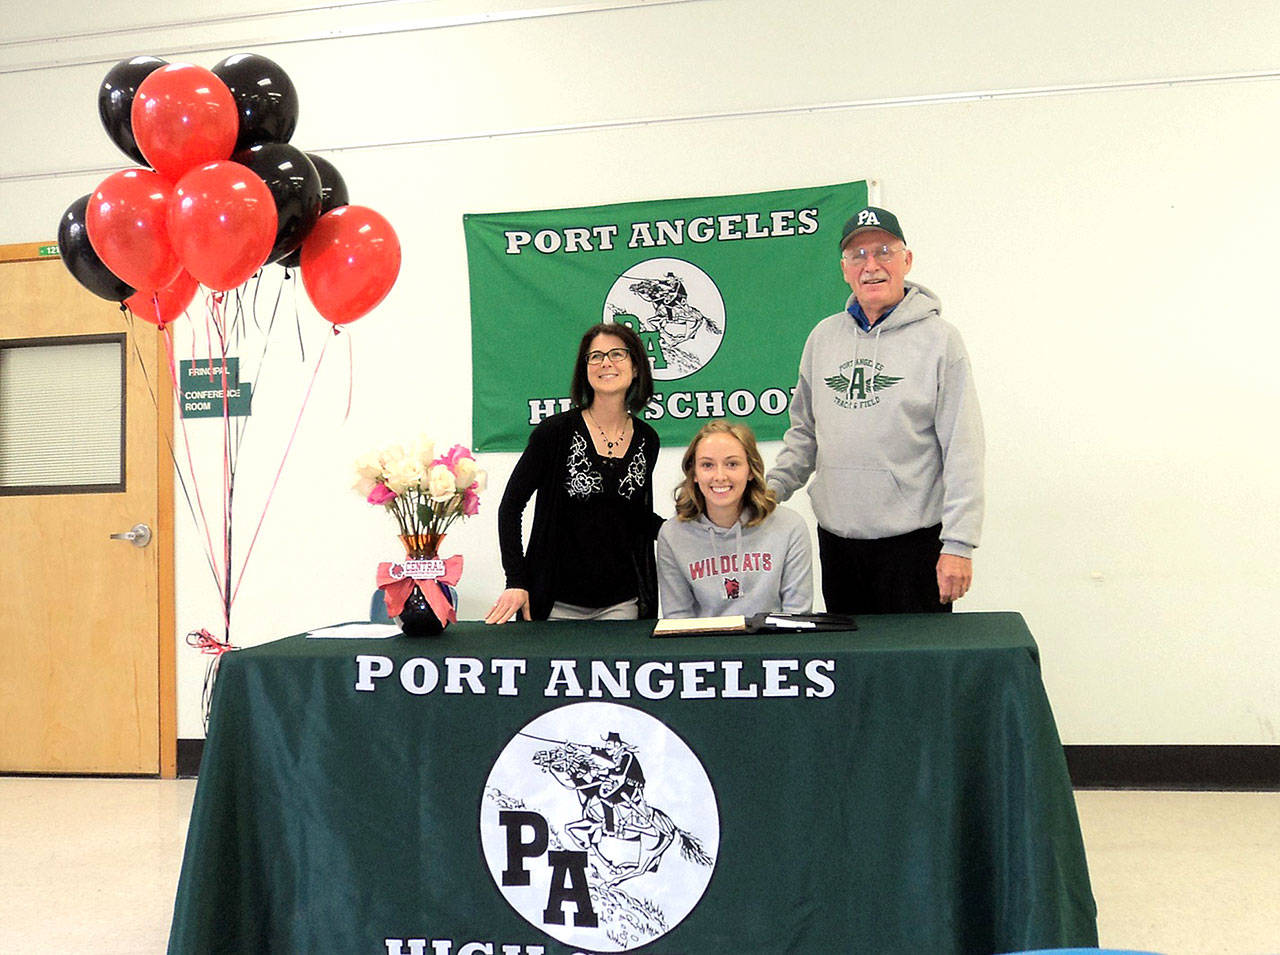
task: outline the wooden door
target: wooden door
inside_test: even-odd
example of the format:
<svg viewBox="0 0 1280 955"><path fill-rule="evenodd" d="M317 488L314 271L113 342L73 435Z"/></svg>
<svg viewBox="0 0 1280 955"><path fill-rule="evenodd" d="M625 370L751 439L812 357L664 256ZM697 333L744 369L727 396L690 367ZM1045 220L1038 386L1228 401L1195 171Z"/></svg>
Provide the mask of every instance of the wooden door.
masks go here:
<svg viewBox="0 0 1280 955"><path fill-rule="evenodd" d="M51 246L0 246L0 350L11 356L20 348L122 342L123 478L111 489L86 491L35 482L22 488L0 488L0 661L0 771L59 774L176 774L175 656L173 596L173 470L165 435L171 431L172 403L163 344L155 327L138 320L133 334L117 306L86 291L67 272ZM143 522L154 535L147 547L109 537Z"/></svg>

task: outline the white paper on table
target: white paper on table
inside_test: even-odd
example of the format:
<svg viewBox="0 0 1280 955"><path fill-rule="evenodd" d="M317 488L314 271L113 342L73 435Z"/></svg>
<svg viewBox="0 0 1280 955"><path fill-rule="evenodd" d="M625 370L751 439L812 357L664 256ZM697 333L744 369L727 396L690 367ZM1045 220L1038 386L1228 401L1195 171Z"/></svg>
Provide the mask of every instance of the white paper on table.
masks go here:
<svg viewBox="0 0 1280 955"><path fill-rule="evenodd" d="M816 624L809 621L798 620L784 617L769 615L764 620L765 625L781 628L790 629L816 629Z"/></svg>
<svg viewBox="0 0 1280 955"><path fill-rule="evenodd" d="M401 631L398 626L391 624L356 622L336 625L311 631L304 634L308 638L335 639L381 639L399 635Z"/></svg>

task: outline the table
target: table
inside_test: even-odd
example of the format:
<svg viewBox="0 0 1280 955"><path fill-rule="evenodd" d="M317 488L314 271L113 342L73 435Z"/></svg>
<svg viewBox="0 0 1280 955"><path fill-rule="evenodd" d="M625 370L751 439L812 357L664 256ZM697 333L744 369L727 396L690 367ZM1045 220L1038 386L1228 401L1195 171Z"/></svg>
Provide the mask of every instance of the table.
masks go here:
<svg viewBox="0 0 1280 955"><path fill-rule="evenodd" d="M526 623L496 627L461 621L436 639L314 639L300 635L222 656L174 911L169 952L314 952L434 955L551 955L643 949L646 955L744 955L748 953L988 953L1097 944L1095 909L1066 762L1041 680L1036 643L1017 613L863 617L858 632L653 639L650 623Z"/></svg>

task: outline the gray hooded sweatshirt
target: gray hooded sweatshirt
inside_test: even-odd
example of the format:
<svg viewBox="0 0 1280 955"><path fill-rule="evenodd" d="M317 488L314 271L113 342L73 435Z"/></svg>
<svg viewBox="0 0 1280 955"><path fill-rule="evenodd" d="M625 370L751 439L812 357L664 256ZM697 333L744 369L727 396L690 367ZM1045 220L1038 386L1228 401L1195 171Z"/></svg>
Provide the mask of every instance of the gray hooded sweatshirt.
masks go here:
<svg viewBox="0 0 1280 955"><path fill-rule="evenodd" d="M983 477L984 440L980 413L967 354L957 330L941 318L938 296L922 286L906 282L906 295L890 314L864 332L846 310L825 319L811 331L802 354L799 379L790 408L791 426L783 437L784 446L766 480L784 501L814 476L808 490L817 522L826 530L845 538L872 539L896 536L941 523L942 552L968 557L979 543L984 504Z"/></svg>
<svg viewBox="0 0 1280 955"><path fill-rule="evenodd" d="M664 523L657 538L657 563L661 613L664 618L689 618L772 612L809 613L812 606L812 552L809 531L801 516L780 506L761 523L752 527L744 526L741 519L728 529L717 526L704 514L687 522L673 517Z"/></svg>

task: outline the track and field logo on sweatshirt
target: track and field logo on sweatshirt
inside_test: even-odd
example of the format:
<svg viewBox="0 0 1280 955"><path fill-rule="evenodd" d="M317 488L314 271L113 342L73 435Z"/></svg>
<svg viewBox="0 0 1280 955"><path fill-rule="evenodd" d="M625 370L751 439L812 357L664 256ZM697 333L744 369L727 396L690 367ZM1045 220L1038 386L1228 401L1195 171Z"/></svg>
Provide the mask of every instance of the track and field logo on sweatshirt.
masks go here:
<svg viewBox="0 0 1280 955"><path fill-rule="evenodd" d="M902 380L901 376L895 377L882 374L883 364L877 363L873 370L870 358L860 358L856 360L851 359L839 366L838 373L823 379L825 385L834 392L837 405L847 408L861 408L874 406L880 402L880 394Z"/></svg>
<svg viewBox="0 0 1280 955"><path fill-rule="evenodd" d="M703 765L685 742L660 721L637 709L607 702L583 702L561 707L537 717L515 734L495 762L486 783L480 814L480 835L485 861L500 892L525 921L561 942L590 952L626 952L646 945L675 928L699 903L710 881L719 847L720 826L716 797Z"/></svg>
<svg viewBox="0 0 1280 955"><path fill-rule="evenodd" d="M663 257L639 262L615 281L606 296L602 320L626 324L639 334L649 355L654 380L676 380L694 374L708 363L719 348L725 334L726 320L723 298L714 280L698 266L682 259Z"/></svg>

